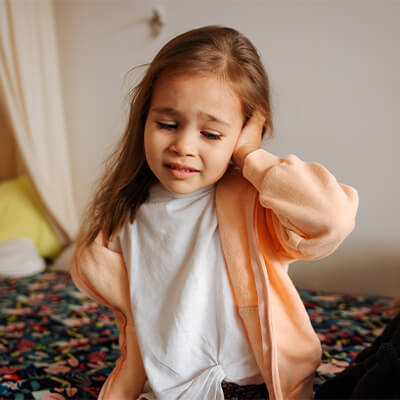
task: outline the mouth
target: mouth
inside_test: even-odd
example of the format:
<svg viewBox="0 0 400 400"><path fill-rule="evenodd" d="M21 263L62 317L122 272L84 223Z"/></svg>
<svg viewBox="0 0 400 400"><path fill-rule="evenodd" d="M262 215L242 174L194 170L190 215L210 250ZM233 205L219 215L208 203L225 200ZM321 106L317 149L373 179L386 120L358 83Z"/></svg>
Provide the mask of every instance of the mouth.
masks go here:
<svg viewBox="0 0 400 400"><path fill-rule="evenodd" d="M200 171L192 167L176 163L166 163L164 164L167 168L184 172L200 172Z"/></svg>
<svg viewBox="0 0 400 400"><path fill-rule="evenodd" d="M189 166L181 164L175 163L165 163L164 166L169 169L168 170L174 179L183 180L189 178L194 175L200 172L199 170Z"/></svg>

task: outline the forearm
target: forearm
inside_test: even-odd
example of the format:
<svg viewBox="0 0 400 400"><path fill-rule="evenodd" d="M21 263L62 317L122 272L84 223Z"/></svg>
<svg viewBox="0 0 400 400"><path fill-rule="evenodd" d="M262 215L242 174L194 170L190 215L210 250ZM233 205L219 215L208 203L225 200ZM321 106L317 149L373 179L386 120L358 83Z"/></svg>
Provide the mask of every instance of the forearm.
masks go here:
<svg viewBox="0 0 400 400"><path fill-rule="evenodd" d="M327 255L334 250L353 229L358 205L358 195L356 190L349 186L338 183L335 177L322 165L315 163L305 162L293 155L281 159L261 149L248 153L243 166L243 176L251 182L259 192L259 198L262 206L271 210L274 215L274 229L284 249L294 257L311 259L320 258Z"/></svg>

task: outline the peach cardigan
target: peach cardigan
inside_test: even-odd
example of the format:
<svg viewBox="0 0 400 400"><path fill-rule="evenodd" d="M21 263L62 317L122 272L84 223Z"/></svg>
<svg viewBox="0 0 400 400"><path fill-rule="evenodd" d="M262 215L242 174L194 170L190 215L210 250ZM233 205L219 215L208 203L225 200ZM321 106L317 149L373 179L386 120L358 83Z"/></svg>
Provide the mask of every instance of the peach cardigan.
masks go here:
<svg viewBox="0 0 400 400"><path fill-rule="evenodd" d="M245 160L243 174L228 174L218 183L216 193L216 206L222 247L234 299L245 333L267 387L271 400L312 399L314 374L321 361L321 347L300 297L287 273L289 263L297 259L314 260L330 255L353 229L358 205L358 194L352 187L338 183L333 175L318 163L305 163L293 154L282 160L260 148L249 154ZM135 400L142 390L146 377L135 332L134 319L131 309L127 273L122 255L108 249L100 234L93 243L84 249L78 247L71 264L71 275L77 287L90 298L113 309L120 336L121 357L102 388L99 398L105 400Z"/></svg>

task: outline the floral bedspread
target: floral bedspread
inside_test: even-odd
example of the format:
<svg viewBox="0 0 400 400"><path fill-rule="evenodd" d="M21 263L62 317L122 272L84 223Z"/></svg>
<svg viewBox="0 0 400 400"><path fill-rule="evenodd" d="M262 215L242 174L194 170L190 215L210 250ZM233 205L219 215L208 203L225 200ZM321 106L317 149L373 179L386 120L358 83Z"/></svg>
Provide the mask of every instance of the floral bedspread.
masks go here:
<svg viewBox="0 0 400 400"><path fill-rule="evenodd" d="M75 287L68 274L63 272L48 272L20 279L0 278L0 400L7 399L50 399L54 400L75 399L83 400L96 398L105 379L110 374L119 355L118 336L112 314L109 310L82 296ZM315 379L315 388L350 364L357 354L379 335L390 319L388 312L391 299L384 297L365 297L348 294L338 295L312 291L299 290L314 327L320 338L323 350L323 358ZM267 399L266 385L239 386L223 382L223 387L226 399Z"/></svg>

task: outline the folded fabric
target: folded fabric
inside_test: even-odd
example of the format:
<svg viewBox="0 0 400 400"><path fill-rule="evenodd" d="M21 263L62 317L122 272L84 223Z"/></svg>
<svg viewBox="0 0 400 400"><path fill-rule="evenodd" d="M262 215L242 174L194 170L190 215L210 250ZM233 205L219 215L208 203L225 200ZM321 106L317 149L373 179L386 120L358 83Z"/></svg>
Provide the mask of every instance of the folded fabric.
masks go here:
<svg viewBox="0 0 400 400"><path fill-rule="evenodd" d="M8 277L22 277L32 275L44 271L45 267L45 261L39 254L35 245L31 239L23 237L0 242L0 275Z"/></svg>

